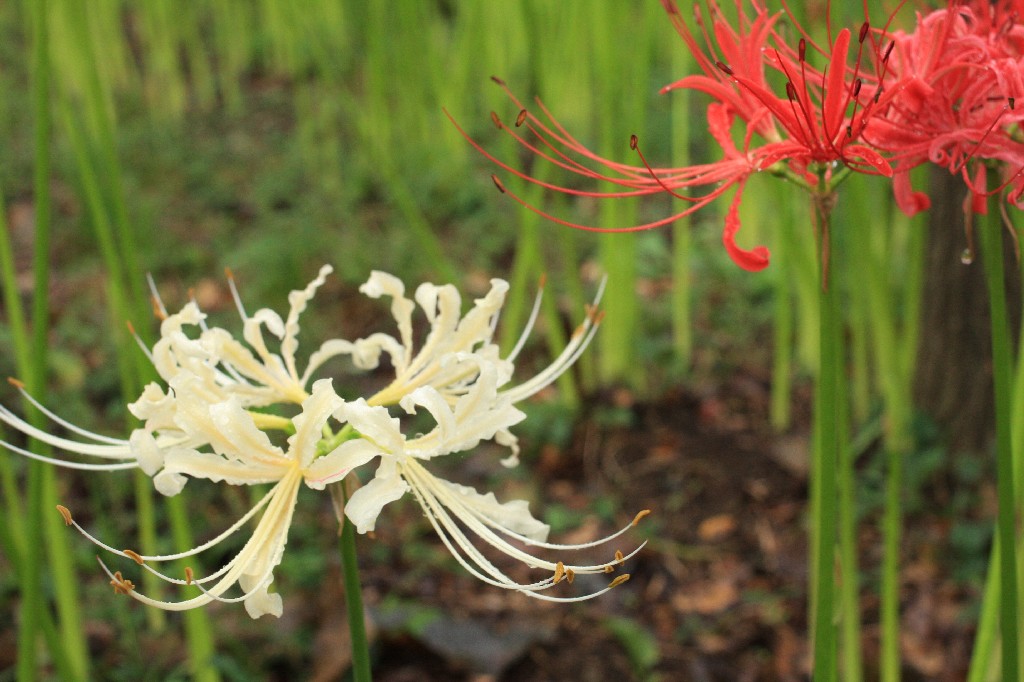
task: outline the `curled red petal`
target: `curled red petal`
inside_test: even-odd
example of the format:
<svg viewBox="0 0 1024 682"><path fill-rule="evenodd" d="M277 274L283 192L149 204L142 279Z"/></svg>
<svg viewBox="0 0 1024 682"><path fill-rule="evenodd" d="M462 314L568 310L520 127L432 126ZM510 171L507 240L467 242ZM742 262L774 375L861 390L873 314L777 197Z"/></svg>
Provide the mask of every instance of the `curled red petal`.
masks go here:
<svg viewBox="0 0 1024 682"><path fill-rule="evenodd" d="M764 246L757 246L750 250L743 249L736 244L735 237L740 228L739 207L745 181L742 181L739 186L731 204L725 220L725 226L723 232L723 243L729 255L737 265L747 271L754 272L762 270L768 266L770 259L770 251Z"/></svg>
<svg viewBox="0 0 1024 682"><path fill-rule="evenodd" d="M926 194L913 191L910 181L908 169L896 171L893 178L893 186L895 199L898 206L907 216L913 216L930 207L930 199Z"/></svg>
<svg viewBox="0 0 1024 682"><path fill-rule="evenodd" d="M976 167L972 183L968 183L969 194L965 199L965 213L968 207L976 214L983 215L987 215L988 211L988 195L985 189L987 186L987 176L985 164L978 163Z"/></svg>
<svg viewBox="0 0 1024 682"><path fill-rule="evenodd" d="M857 157L876 171L880 175L887 177L892 177L894 172L887 159L870 147L863 145L849 145L844 149L849 157Z"/></svg>

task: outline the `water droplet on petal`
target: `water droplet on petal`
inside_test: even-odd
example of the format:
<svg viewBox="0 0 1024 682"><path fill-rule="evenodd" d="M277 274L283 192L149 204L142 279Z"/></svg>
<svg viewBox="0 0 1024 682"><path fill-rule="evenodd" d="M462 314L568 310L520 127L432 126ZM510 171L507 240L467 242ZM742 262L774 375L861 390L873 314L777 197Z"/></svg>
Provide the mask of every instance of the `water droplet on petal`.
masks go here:
<svg viewBox="0 0 1024 682"><path fill-rule="evenodd" d="M965 248L962 252L960 258L961 262L965 265L969 265L973 263L974 257L973 251L969 248Z"/></svg>

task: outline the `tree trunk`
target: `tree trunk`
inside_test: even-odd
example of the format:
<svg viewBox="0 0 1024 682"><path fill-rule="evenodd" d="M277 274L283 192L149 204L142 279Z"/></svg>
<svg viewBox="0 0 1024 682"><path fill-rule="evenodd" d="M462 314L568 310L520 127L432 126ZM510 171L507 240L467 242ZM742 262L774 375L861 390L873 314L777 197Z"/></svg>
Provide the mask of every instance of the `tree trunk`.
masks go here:
<svg viewBox="0 0 1024 682"><path fill-rule="evenodd" d="M955 452L984 450L992 438L993 408L989 311L982 260L975 252L973 264L965 265L961 260L969 241L965 235L963 203L967 191L960 178L937 168L931 178L932 206L929 211L921 326L914 391L916 404L938 424L949 447ZM1004 232L1008 286L1008 307L1013 332L1016 337L1020 316L1020 267L1016 255L1016 248L1008 234ZM974 215L976 231L989 217Z"/></svg>

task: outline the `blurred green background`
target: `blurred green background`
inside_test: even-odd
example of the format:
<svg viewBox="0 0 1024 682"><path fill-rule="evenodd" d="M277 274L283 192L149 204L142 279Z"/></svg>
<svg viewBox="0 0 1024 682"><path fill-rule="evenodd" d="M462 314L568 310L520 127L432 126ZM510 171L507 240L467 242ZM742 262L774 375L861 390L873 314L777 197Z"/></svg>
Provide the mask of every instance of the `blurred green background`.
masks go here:
<svg viewBox="0 0 1024 682"><path fill-rule="evenodd" d="M722 204L668 229L602 237L547 224L496 191L489 176L496 169L473 150L444 115L442 106L483 146L512 160L520 153L491 123L492 110L508 123L518 112L489 77L500 76L525 103L537 95L575 137L609 158L635 164L628 137L637 134L652 165L680 165L719 158L704 134L704 99L657 92L693 67L659 2L572 0L369 2L358 0L204 0L184 3L167 0L49 0L45 7L50 85L34 106L33 16L44 5L26 0L0 3L0 182L21 298L31 295L39 105L52 113L49 185L52 202L48 400L69 420L110 433L123 432L125 398L139 379L125 317L146 336L155 330L145 307L145 275L151 274L169 308L177 309L191 292L220 321L234 315L221 271L231 268L248 307L284 307L288 290L304 286L324 262L335 266L336 277L303 318L303 338L356 337L391 325L382 307L367 304L354 290L374 268L392 272L412 286L422 280L455 282L470 294L483 293L491 276L514 283L502 331L506 340L517 337L543 273L549 286L538 334L523 364L538 366L561 347L604 273L610 276L604 327L578 372L560 383L560 404L531 407L531 424L522 428L529 448L568 441L580 396L614 405L655 399L682 386L699 393L740 371L773 392L766 416L780 432L792 426L793 379L805 409L808 369L816 360L815 264L805 197L766 178L752 178L743 209L745 244L768 243L776 256L770 269L753 275L735 268L720 245ZM66 568L80 583L90 642L104 642L102 679L167 679L188 669L176 631L176 623L110 598L84 540L66 535L75 562ZM290 624L265 656L250 656L246 643L273 638L277 624L217 613L217 668L231 680L304 668L315 654L310 623ZM875 293L858 286L863 270L841 273L848 285L854 416L877 436L880 356L871 346ZM59 472L55 489L108 537L132 537L136 529L130 510L147 505L129 490ZM604 205L544 194L517 182L515 191L555 214L589 224L629 225L669 214L669 198ZM874 273L891 287L896 332L916 298L901 299L911 255L921 249L899 216L865 247ZM297 525L288 548L292 586L316 587L328 572L333 518L319 507L308 526ZM837 220L856 225L894 214L885 184L855 177L845 186ZM200 491L188 505L196 533L237 515L249 501L245 491L219 505ZM644 671L658 660L645 630L624 618L607 624ZM0 632L15 633L20 582L2 563ZM0 325L0 373L19 375L10 328ZM434 541L410 532L398 537L430 567ZM811 27L822 27L824 2L794 7ZM528 470L503 483L506 493L532 495ZM579 513L555 505L548 520L566 530ZM599 495L594 508L610 523L620 502ZM379 542L367 560L379 566L397 559ZM21 464L7 462L8 495L21 479ZM164 539L171 524L157 509L154 530Z"/></svg>

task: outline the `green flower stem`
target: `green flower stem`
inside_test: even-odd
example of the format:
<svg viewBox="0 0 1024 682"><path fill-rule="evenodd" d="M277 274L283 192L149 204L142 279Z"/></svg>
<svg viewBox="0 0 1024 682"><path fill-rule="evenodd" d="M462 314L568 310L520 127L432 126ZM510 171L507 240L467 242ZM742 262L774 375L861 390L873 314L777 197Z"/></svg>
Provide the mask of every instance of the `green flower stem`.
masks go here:
<svg viewBox="0 0 1024 682"><path fill-rule="evenodd" d="M328 429L326 429L325 437L317 444L317 456L322 456L328 454L346 441L361 437L351 424L346 424L337 434L330 434Z"/></svg>
<svg viewBox="0 0 1024 682"><path fill-rule="evenodd" d="M982 254L990 305L992 348L992 368L995 397L997 486L998 508L996 531L1001 551L998 551L1001 595L999 619L1002 638L1002 680L1020 681L1017 570L1015 532L1015 506L1011 427L1011 382L1013 375L1009 329L1006 310L1001 213L998 207L989 207L989 218L979 231L981 235Z"/></svg>
<svg viewBox="0 0 1024 682"><path fill-rule="evenodd" d="M199 682L220 682L221 676L212 663L216 652L216 645L212 627L205 611L195 608L184 611L182 615L186 636L188 657L192 680ZM190 547L194 545L188 511L184 497L179 495L167 499L166 508L169 516L172 535L175 545L179 547ZM187 564L186 560L180 560L177 565L183 576Z"/></svg>
<svg viewBox="0 0 1024 682"><path fill-rule="evenodd" d="M691 220L683 219L672 222L672 321L673 345L678 363L688 373L693 354L692 273L690 265L691 255ZM695 133L691 130L690 93L688 89L677 89L672 94L670 114L671 120L671 158L672 166L679 168L691 165L690 145ZM693 68L693 59L688 50L673 49L671 53L672 73L689 73ZM773 426L776 412L773 408ZM776 379L780 374L772 374ZM786 391L786 401L790 397ZM788 366L785 374L788 378Z"/></svg>
<svg viewBox="0 0 1024 682"><path fill-rule="evenodd" d="M989 557L987 574L982 597L982 602L967 679L968 682L985 682L990 679L989 670L994 647L998 639L999 608L1001 591L999 567L1001 563L1000 539L997 533Z"/></svg>
<svg viewBox="0 0 1024 682"><path fill-rule="evenodd" d="M857 556L855 462L855 450L844 435L849 433L849 409L847 393L840 382L837 393L839 464L837 475L839 515L837 532L838 540L838 554L840 577L838 598L842 617L841 630L843 681L848 682L859 682L863 677L860 610L859 606L860 586Z"/></svg>
<svg viewBox="0 0 1024 682"><path fill-rule="evenodd" d="M818 207L820 281L819 298L820 325L819 330L819 367L815 406L817 445L814 449L813 474L817 484L812 524L814 529L812 586L813 680L824 682L836 679L837 652L836 629L834 624L835 608L835 567L838 503L837 466L841 458L840 417L842 374L840 339L839 289L834 267L834 250L831 245L828 208Z"/></svg>
<svg viewBox="0 0 1024 682"><path fill-rule="evenodd" d="M883 550L880 584L880 679L884 682L897 682L900 677L900 660L899 575L902 522L903 462L913 451L912 417L913 413L912 388L923 272L923 229L894 212L887 231L878 231L870 235L870 240L852 240L859 249L854 257L867 270L864 278L876 367L876 380L881 389L885 407L883 442L886 459L885 506L882 520ZM895 263L906 267L899 270L905 282L902 301L895 297L889 281ZM862 221L871 220L870 209L866 206L856 219Z"/></svg>
<svg viewBox="0 0 1024 682"><path fill-rule="evenodd" d="M341 519L342 528L339 542L342 564L346 606L349 626L353 666L352 677L353 682L370 682L371 676L370 657L364 617L355 540L355 528L343 513ZM348 500L348 493L343 493L346 504ZM340 485L344 491L343 481Z"/></svg>
<svg viewBox="0 0 1024 682"><path fill-rule="evenodd" d="M74 564L61 523L50 517L53 500L57 497L54 475L38 462L30 462L27 471L27 497L25 511L32 522L25 524L25 543L22 558L22 618L19 629L17 675L19 680L33 680L37 678L36 644L41 628L45 636L51 617L42 591L44 549L48 551L50 559L48 573L52 581L58 616L59 651L54 648L53 655L66 659L65 669L70 669L72 679L87 679L89 672L88 656L74 575ZM29 14L32 31L33 56L32 85L35 148L34 161L35 247L33 257L33 292L31 340L28 344L28 356L20 359L19 365L27 369L24 377L28 389L42 399L45 386L49 324L50 232L51 207L50 190L50 146L51 124L48 4L42 0L32 4Z"/></svg>

